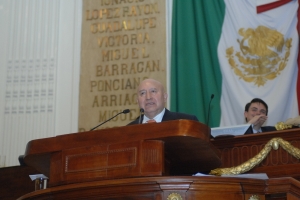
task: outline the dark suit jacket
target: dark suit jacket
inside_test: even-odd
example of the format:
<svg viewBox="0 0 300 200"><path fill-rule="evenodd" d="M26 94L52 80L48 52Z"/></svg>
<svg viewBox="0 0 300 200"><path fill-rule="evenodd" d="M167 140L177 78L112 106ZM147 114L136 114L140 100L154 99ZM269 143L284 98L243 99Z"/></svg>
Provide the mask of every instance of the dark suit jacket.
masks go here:
<svg viewBox="0 0 300 200"><path fill-rule="evenodd" d="M273 126L263 126L265 127L261 127L262 132L265 132L276 131L276 128ZM253 134L253 129L251 124L245 133L246 134Z"/></svg>
<svg viewBox="0 0 300 200"><path fill-rule="evenodd" d="M197 117L193 115L186 114L184 113L172 112L167 109L165 109L165 111L164 115L162 119L162 123L164 121L176 120L180 119L184 119L198 121ZM140 123L139 122L139 116L137 119L129 123L128 125L132 125ZM143 119L143 114L142 117L141 122Z"/></svg>

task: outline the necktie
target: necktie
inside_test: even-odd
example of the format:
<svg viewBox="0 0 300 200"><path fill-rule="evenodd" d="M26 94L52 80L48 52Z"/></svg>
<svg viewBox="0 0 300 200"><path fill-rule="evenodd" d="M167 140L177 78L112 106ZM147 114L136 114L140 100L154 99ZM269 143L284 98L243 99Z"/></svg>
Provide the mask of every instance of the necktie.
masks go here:
<svg viewBox="0 0 300 200"><path fill-rule="evenodd" d="M155 123L157 122L153 119L151 119L146 122L147 123Z"/></svg>

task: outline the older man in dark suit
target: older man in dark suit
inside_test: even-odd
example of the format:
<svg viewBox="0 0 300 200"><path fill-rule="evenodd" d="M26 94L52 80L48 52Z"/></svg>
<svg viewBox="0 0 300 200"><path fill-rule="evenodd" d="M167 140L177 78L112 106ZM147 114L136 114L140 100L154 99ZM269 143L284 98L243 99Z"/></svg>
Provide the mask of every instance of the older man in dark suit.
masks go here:
<svg viewBox="0 0 300 200"><path fill-rule="evenodd" d="M276 128L273 126L261 126L264 124L268 117L267 118L268 112L268 106L263 100L258 98L254 98L251 102L247 103L245 107L245 111L244 113L245 119L248 124L251 124L249 128L245 133L246 134L250 134L263 132L276 131Z"/></svg>
<svg viewBox="0 0 300 200"><path fill-rule="evenodd" d="M144 114L139 117L135 120L128 124L129 125L137 124L141 123L158 122L173 120L181 119L185 119L198 121L197 117L193 115L190 115L183 113L172 112L165 108L165 104L167 101L168 95L165 91L164 87L159 81L152 79L144 79L140 84L138 88L137 95L138 96L137 100L139 107L144 110Z"/></svg>

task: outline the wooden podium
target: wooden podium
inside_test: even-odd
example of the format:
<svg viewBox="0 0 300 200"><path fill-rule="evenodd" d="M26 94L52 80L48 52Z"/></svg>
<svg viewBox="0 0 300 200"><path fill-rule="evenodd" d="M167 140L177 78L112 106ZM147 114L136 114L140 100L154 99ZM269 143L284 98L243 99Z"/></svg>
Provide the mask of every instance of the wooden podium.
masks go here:
<svg viewBox="0 0 300 200"><path fill-rule="evenodd" d="M239 164L244 155L250 156L255 154L263 144L271 137L284 136L290 131L281 131L248 136L239 136L230 138L210 139L210 128L198 122L185 120L172 121L154 124L144 124L87 132L77 133L30 141L27 146L25 156L25 163L49 177L49 188L32 192L20 197L19 200L36 199L102 199L117 200L121 199L140 200L189 200L193 199L240 200L266 200L273 199L279 200L283 199L292 200L300 199L300 182L295 179L298 175L294 170L300 165L295 161L286 167L290 169L284 172L284 165L272 166L259 166L260 170L254 172L270 173L272 178L264 179L206 176L190 176L198 172L206 172L219 167L231 167L230 164L235 163ZM300 134L300 130L292 130L295 140ZM258 148L255 148L256 137L260 138ZM252 151L245 153L245 149L257 149ZM271 155L266 159L271 159L275 156ZM280 176L281 172L285 176Z"/></svg>
<svg viewBox="0 0 300 200"><path fill-rule="evenodd" d="M26 164L35 168L48 177L50 181L49 186L51 187L59 185L98 180L131 177L157 176L168 175L191 175L200 171L208 171L221 165L220 155L220 151L210 144L210 129L206 126L196 121L182 120L175 120L162 123L136 125L85 132L63 135L51 138L41 139L30 141L27 146L24 160Z"/></svg>

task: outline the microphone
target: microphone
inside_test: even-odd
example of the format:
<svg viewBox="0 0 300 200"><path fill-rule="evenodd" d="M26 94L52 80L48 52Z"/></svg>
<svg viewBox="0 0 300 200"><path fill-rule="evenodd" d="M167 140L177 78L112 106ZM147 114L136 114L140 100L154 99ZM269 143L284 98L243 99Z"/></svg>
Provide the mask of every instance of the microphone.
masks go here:
<svg viewBox="0 0 300 200"><path fill-rule="evenodd" d="M139 124L143 123L142 122L142 114L144 113L144 109L142 108L140 108L140 111Z"/></svg>
<svg viewBox="0 0 300 200"><path fill-rule="evenodd" d="M111 120L120 114L124 113L125 114L129 113L131 111L128 109L127 109L123 110L123 111L119 113L107 120L103 122L91 129L90 130L90 131L94 130L105 123Z"/></svg>
<svg viewBox="0 0 300 200"><path fill-rule="evenodd" d="M211 102L214 97L214 94L211 94L211 96L208 109L208 115L206 124L208 127L209 123L208 125L209 122L210 114L210 106Z"/></svg>

